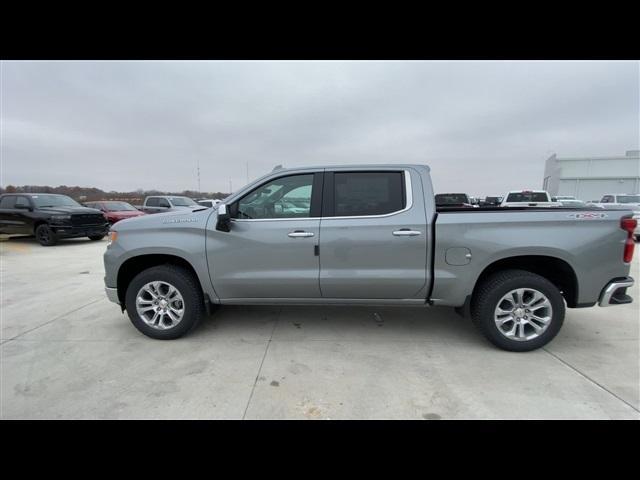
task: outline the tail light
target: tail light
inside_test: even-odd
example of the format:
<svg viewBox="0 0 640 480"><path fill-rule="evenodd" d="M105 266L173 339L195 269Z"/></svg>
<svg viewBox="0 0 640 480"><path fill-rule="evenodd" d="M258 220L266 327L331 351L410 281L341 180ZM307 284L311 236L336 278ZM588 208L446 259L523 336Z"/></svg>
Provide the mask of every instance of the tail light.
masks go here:
<svg viewBox="0 0 640 480"><path fill-rule="evenodd" d="M627 232L627 237L625 241L623 260L626 263L630 263L632 260L635 246L633 238L634 232L636 228L637 224L637 220L633 218L629 217L623 217L621 220L620 227Z"/></svg>

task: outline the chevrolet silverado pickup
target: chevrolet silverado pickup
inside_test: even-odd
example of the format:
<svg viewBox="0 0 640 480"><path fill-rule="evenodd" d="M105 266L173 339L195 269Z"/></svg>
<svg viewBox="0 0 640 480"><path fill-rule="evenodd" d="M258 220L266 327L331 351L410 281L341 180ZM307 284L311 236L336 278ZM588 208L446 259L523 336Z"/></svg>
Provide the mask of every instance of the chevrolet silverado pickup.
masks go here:
<svg viewBox="0 0 640 480"><path fill-rule="evenodd" d="M212 307L222 304L373 305L455 307L460 314L469 315L482 333L496 346L513 352L537 349L552 340L562 326L566 308L605 307L632 302L627 290L635 281L628 276L634 248L631 236L636 224L629 210L592 210L584 208L495 208L447 207L436 208L429 167L422 165L369 165L284 169L275 170L228 197L218 208L151 215L119 221L112 229L104 257L106 295L126 311L134 326L149 337L160 339L177 338L191 330Z"/></svg>
<svg viewBox="0 0 640 480"><path fill-rule="evenodd" d="M0 197L0 233L7 234L23 234L34 235L39 243L44 246L54 246L60 238L67 238L86 237L95 241L103 239L107 234L109 227L107 220L100 210L84 207L68 196L55 194L26 193L22 194L5 194Z"/></svg>

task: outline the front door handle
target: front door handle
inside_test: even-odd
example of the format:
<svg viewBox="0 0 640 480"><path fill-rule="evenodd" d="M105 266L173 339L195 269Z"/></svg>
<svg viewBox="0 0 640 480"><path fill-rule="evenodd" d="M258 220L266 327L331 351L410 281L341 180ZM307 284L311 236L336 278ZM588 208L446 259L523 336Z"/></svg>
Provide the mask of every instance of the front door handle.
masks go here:
<svg viewBox="0 0 640 480"><path fill-rule="evenodd" d="M298 230L288 233L288 236L292 238L300 238L313 237L314 233L313 232L309 232Z"/></svg>
<svg viewBox="0 0 640 480"><path fill-rule="evenodd" d="M402 229L394 231L393 230L393 235L396 236L416 236L421 234L421 231L406 229Z"/></svg>

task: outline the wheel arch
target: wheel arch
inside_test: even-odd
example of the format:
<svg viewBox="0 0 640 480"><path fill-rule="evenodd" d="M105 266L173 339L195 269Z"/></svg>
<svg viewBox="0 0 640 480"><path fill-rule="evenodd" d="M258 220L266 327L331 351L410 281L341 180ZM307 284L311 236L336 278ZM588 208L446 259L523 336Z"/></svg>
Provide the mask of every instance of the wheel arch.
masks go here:
<svg viewBox="0 0 640 480"><path fill-rule="evenodd" d="M494 273L504 270L515 269L524 270L541 276L545 278L555 285L561 292L569 308L574 308L578 307L578 300L579 286L577 276L572 266L564 260L557 257L542 255L519 255L500 259L493 262L485 267L477 279L472 293L471 298L475 296L480 286L484 280Z"/></svg>
<svg viewBox="0 0 640 480"><path fill-rule="evenodd" d="M185 259L177 255L167 254L159 254L155 253L136 256L129 258L119 267L116 281L118 297L121 306L125 306L125 298L127 287L136 275L144 270L155 266L166 265L172 265L181 267L190 272L193 276L202 292L202 285L199 277L196 271L191 264Z"/></svg>
<svg viewBox="0 0 640 480"><path fill-rule="evenodd" d="M35 234L35 233L37 229L40 225L45 224L50 226L50 223L45 219L37 219L33 222L33 226L32 228L34 236Z"/></svg>

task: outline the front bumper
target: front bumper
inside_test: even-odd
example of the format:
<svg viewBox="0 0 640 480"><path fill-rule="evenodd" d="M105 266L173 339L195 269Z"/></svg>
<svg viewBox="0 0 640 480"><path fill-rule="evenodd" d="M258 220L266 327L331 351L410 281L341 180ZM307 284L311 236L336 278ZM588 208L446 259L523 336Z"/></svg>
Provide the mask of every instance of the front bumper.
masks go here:
<svg viewBox="0 0 640 480"><path fill-rule="evenodd" d="M120 305L120 301L119 301L117 288L115 288L105 287L105 291L108 299L112 302Z"/></svg>
<svg viewBox="0 0 640 480"><path fill-rule="evenodd" d="M58 225L52 224L51 227L55 232L58 237L65 238L79 237L92 236L107 235L110 227L107 222L103 225L80 226Z"/></svg>
<svg viewBox="0 0 640 480"><path fill-rule="evenodd" d="M632 297L626 294L626 289L634 285L634 279L631 277L626 277L624 278L619 278L611 280L602 291L600 295L598 305L601 307L606 307L614 305L627 304L633 301Z"/></svg>

